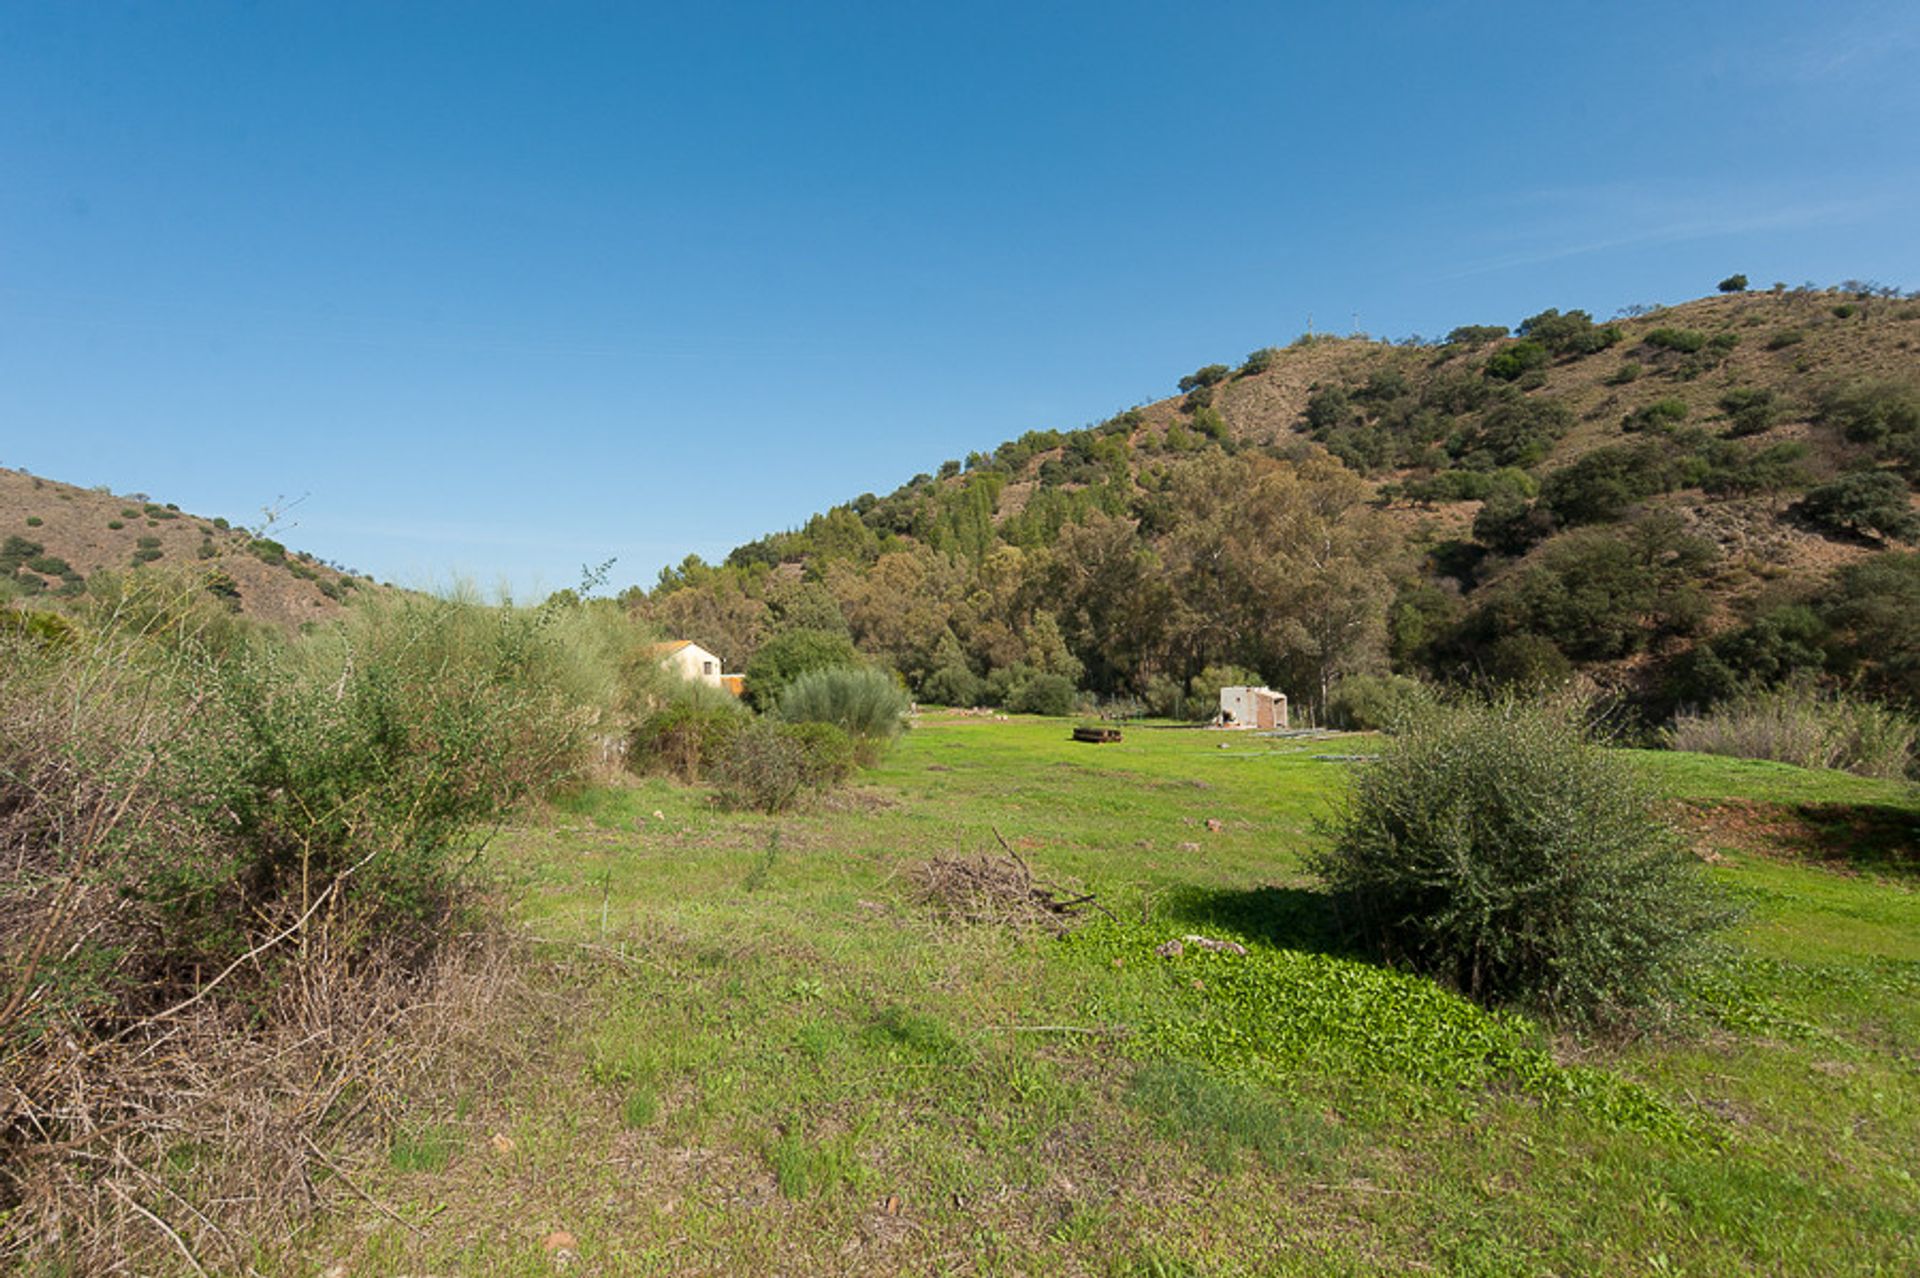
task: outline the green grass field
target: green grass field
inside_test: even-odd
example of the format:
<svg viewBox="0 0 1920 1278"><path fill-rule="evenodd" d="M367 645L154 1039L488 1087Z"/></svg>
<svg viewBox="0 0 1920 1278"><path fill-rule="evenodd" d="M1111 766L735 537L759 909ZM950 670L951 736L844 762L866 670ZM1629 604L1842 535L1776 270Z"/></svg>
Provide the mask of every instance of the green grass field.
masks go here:
<svg viewBox="0 0 1920 1278"><path fill-rule="evenodd" d="M1920 810L1910 787L1763 764L1658 753L1638 755L1686 813L1796 814L1822 851L1765 855L1717 833L1713 874L1747 913L1678 1016L1630 1041L1573 1041L1341 952L1300 858L1352 764L1313 757L1368 752L1368 738L1311 743L1134 727L1119 745L1072 744L1065 721L932 717L852 790L777 819L719 811L701 790L655 781L593 792L496 840L489 856L527 945L542 1014L443 1095L417 1097L384 1162L355 1178L368 1198L263 1266L312 1274L342 1263L352 1275L667 1274L1908 1274L1920 1272L1920 875L1898 837ZM909 867L932 856L997 851L996 831L1043 875L1094 890L1108 910L1068 937L936 919L912 894ZM1154 949L1191 934L1243 943L1246 955ZM1856 827L1877 832L1865 855L1850 858L1842 834ZM555 1230L577 1239L577 1258L545 1247Z"/></svg>

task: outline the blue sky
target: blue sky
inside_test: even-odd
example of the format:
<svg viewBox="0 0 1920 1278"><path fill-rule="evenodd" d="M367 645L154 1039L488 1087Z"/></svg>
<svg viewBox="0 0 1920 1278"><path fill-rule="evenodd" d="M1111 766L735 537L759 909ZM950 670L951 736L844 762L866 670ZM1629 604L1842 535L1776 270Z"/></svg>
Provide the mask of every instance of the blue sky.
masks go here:
<svg viewBox="0 0 1920 1278"><path fill-rule="evenodd" d="M1576 306L1595 312L1698 295L1735 270L1762 284L1857 277L1920 287L1920 6L1904 3L1527 4L691 4L20 3L0 4L0 463L246 521L283 502L287 542L407 585L468 576L527 594L575 582L582 564L617 558L610 585L644 582L691 551L707 555L1035 427L1074 427L1168 392L1181 374L1315 328L1402 336Z"/></svg>

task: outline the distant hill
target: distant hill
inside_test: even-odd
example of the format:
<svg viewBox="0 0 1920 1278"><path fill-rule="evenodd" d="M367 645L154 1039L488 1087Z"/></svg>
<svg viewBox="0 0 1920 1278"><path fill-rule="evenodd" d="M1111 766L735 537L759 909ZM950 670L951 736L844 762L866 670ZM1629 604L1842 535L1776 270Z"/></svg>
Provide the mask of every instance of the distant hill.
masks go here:
<svg viewBox="0 0 1920 1278"><path fill-rule="evenodd" d="M1911 482L1920 476L1920 300L1871 285L1727 293L1597 320L1584 312L1549 310L1514 325L1466 325L1434 343L1313 335L1193 372L1175 394L1078 429L1037 431L932 469L885 496L868 494L738 548L719 567L691 560L627 601L665 628L744 664L769 636L799 626L848 629L862 649L898 668L925 696L994 698L1045 665L1096 692L1161 700L1210 666L1242 666L1318 703L1344 675L1390 670L1446 678L1578 668L1641 696L1687 695L1682 658L1782 607L1809 604L1846 568L1907 543L1918 528ZM1359 600L1343 634L1315 633L1331 606Z"/></svg>
<svg viewBox="0 0 1920 1278"><path fill-rule="evenodd" d="M84 489L16 470L0 468L0 603L9 597L54 602L81 597L98 574L186 568L205 575L202 587L248 617L282 626L294 626L335 616L354 591L372 583L281 545L270 537L230 527L225 519L203 518L139 494L119 495L98 489Z"/></svg>

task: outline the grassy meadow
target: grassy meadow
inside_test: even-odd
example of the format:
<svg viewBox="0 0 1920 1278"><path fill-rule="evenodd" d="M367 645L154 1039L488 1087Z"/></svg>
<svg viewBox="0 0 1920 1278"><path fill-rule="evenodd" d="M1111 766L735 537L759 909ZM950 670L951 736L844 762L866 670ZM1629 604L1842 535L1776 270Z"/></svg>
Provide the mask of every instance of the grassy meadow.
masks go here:
<svg viewBox="0 0 1920 1278"><path fill-rule="evenodd" d="M352 1162L352 1195L261 1271L366 1275L723 1274L1905 1274L1920 1271L1920 904L1911 834L1920 801L1902 784L1706 756L1642 753L1746 916L1674 1016L1627 1039L1571 1039L1344 953L1299 856L1340 796L1347 770L1369 737L1306 741L1134 726L1119 745L1073 744L1067 720L933 715L855 785L789 816L725 813L700 789L657 779L588 791L497 836L486 863L523 939L529 994L490 1052L460 1062L446 1088L409 1096L382 1159ZM913 867L932 857L997 852L1002 838L1044 878L1099 894L1072 934L943 919L916 896ZM1188 937L1236 942L1246 953L1213 952Z"/></svg>

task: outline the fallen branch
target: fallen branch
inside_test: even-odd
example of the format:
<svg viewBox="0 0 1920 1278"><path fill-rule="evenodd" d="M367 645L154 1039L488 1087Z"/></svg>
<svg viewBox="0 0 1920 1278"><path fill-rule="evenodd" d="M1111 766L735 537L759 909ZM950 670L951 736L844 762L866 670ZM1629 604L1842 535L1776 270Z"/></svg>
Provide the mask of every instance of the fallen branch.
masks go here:
<svg viewBox="0 0 1920 1278"><path fill-rule="evenodd" d="M336 1164L330 1159L310 1137L303 1133L302 1140L318 1161L330 1171L357 1197L380 1213L418 1235L425 1234L421 1228L404 1218L361 1188Z"/></svg>

